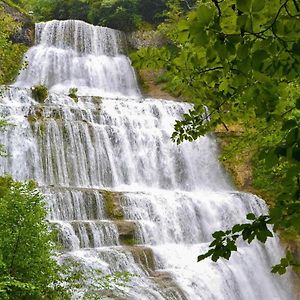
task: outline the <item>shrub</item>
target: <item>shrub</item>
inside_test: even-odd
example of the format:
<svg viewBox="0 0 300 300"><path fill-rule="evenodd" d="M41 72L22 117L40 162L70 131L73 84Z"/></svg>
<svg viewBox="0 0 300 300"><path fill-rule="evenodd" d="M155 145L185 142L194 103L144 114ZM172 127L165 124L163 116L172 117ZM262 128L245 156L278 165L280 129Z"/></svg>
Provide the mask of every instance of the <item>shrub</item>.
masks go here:
<svg viewBox="0 0 300 300"><path fill-rule="evenodd" d="M32 92L32 97L37 101L41 103L44 103L46 98L48 97L48 88L46 86L42 85L36 85L31 88Z"/></svg>
<svg viewBox="0 0 300 300"><path fill-rule="evenodd" d="M72 98L75 102L78 102L78 98L77 94L78 90L77 88L71 88L70 87L68 96Z"/></svg>
<svg viewBox="0 0 300 300"><path fill-rule="evenodd" d="M10 176L0 177L0 299L53 299L54 289L54 284L60 280L58 263L52 258L53 255L54 245L52 241L53 237L46 220L45 220L47 213L43 196L36 190L36 184L32 181L23 183L15 181ZM45 296L52 294L49 298Z"/></svg>

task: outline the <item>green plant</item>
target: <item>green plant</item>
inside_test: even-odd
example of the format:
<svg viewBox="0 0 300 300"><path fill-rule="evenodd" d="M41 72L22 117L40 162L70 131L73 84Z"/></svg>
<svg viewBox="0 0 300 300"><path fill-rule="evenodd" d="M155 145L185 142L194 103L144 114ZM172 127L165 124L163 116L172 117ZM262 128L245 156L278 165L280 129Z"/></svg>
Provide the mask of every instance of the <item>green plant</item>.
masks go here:
<svg viewBox="0 0 300 300"><path fill-rule="evenodd" d="M15 181L10 176L0 177L0 291L1 299L40 299L54 293L53 284L61 279L58 272L59 268L58 263L52 258L54 249L53 236L45 219L47 213L43 197L37 190L36 182L30 181L24 183Z"/></svg>
<svg viewBox="0 0 300 300"><path fill-rule="evenodd" d="M31 88L32 93L32 97L37 101L40 103L44 103L46 99L48 96L48 88L46 86L42 85L36 85Z"/></svg>
<svg viewBox="0 0 300 300"><path fill-rule="evenodd" d="M0 29L1 27L0 34L0 84L8 84L12 82L15 78L22 67L22 60L24 54L28 48L21 44L15 44L11 42L10 38L13 33L18 29L19 23L15 22L4 10L1 6L0 8Z"/></svg>
<svg viewBox="0 0 300 300"><path fill-rule="evenodd" d="M77 88L71 88L70 87L68 96L72 98L75 102L78 102L78 98L77 94L78 90Z"/></svg>

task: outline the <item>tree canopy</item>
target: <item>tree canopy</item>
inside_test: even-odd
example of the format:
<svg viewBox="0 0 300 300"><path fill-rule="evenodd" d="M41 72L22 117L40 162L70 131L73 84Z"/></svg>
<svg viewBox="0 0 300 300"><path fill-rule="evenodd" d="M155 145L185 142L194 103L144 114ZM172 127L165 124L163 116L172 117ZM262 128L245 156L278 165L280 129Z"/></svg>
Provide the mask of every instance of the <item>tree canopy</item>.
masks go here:
<svg viewBox="0 0 300 300"><path fill-rule="evenodd" d="M169 40L169 45L163 48L145 48L132 55L135 66L160 69L164 69L169 90L175 94L191 101L196 105L176 123L172 139L179 144L185 140L192 141L222 125L227 131L231 124L239 125L241 136L234 149L235 153L241 153L246 146L255 150L257 159L264 169L263 182L276 185L274 199L269 215L263 216L248 215L248 224L236 224L233 228L215 233L208 252L199 256L199 261L209 256L215 261L222 257L228 260L233 250L237 250L236 241L240 236L249 243L256 239L263 242L273 235L268 225L273 225L276 232L293 234L297 237L300 233L300 104L299 76L300 68L300 6L298 1L292 0L228 0L224 1L200 0L194 8L185 13L173 1L169 15L169 20L159 27ZM273 268L273 272L283 273L288 265L300 265L289 252L282 262ZM203 105L208 107L209 115L203 114Z"/></svg>
<svg viewBox="0 0 300 300"><path fill-rule="evenodd" d="M14 181L10 176L0 177L0 299L54 299L55 285L60 279L58 263L52 258L54 249L53 238L47 222L45 218L47 213L43 197L36 189L36 184L32 181L24 183Z"/></svg>
<svg viewBox="0 0 300 300"><path fill-rule="evenodd" d="M12 0L17 4L29 11L29 10L33 11L34 17L39 21L46 21L54 19L62 20L69 19L77 19L89 22L95 25L105 26L126 31L136 30L145 22L155 25L163 20L163 13L167 6L166 5L167 0L158 0L154 1L144 0L67 0L63 1L57 0Z"/></svg>

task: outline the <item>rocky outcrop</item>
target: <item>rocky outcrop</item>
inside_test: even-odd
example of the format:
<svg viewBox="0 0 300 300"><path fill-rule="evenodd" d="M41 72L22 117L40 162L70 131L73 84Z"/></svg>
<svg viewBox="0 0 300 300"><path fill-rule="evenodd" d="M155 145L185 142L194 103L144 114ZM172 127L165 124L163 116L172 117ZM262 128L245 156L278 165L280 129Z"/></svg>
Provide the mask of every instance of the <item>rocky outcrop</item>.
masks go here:
<svg viewBox="0 0 300 300"><path fill-rule="evenodd" d="M127 41L130 48L136 50L147 47L161 47L165 45L166 44L166 40L162 35L160 32L153 30L148 30L144 31L140 30L142 31L138 31L132 32L127 34Z"/></svg>
<svg viewBox="0 0 300 300"><path fill-rule="evenodd" d="M18 28L17 28L16 32L11 35L11 41L14 43L21 43L27 46L31 46L34 44L35 32L35 26L33 21L31 17L23 12L22 12L17 8L10 5L4 1L0 1L0 8L2 8L6 14L10 16L13 20L19 24Z"/></svg>

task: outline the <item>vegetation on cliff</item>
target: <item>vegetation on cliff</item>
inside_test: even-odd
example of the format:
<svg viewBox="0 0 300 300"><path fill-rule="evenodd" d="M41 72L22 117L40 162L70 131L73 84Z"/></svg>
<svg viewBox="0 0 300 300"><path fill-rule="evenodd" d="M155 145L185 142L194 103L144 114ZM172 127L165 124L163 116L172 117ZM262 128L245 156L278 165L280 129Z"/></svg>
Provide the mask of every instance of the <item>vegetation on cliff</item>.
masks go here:
<svg viewBox="0 0 300 300"><path fill-rule="evenodd" d="M162 14L166 7L166 0L159 0L155 1L147 0L103 0L99 1L91 0L69 0L65 1L55 0L11 0L15 3L21 6L28 11L32 11L37 21L46 21L54 19L62 20L69 19L76 19L86 21L95 25L107 26L113 28L125 31L131 31L136 29L146 22L154 25L159 23L163 18Z"/></svg>
<svg viewBox="0 0 300 300"><path fill-rule="evenodd" d="M13 43L11 38L17 30L20 25L17 21L16 23L13 18L5 11L0 2L0 56L0 84L6 84L10 83L14 80L20 69L22 65L23 56L28 47L21 43Z"/></svg>
<svg viewBox="0 0 300 300"><path fill-rule="evenodd" d="M173 138L178 144L185 140L192 141L221 125L227 130L233 123L241 128L239 141L230 147L228 154L239 155L250 146L254 151L254 161L256 165L256 184L277 186L269 216L261 216L247 215L249 223L237 225L230 229L218 232L213 235L214 239L208 252L199 256L200 260L210 256L216 261L221 257L228 259L237 248L236 243L239 236L250 243L255 239L264 242L273 235L266 225L272 224L276 231L300 234L300 138L299 124L300 114L299 73L300 69L300 8L297 1L289 0L236 0L224 1L202 0L197 2L197 7L185 14L178 5L172 4L168 21L160 27L170 41L170 47L142 49L132 56L135 67L164 68L170 91L195 103L195 107L176 124ZM282 262L273 268L273 272L283 273L288 265L300 265L289 252ZM203 104L209 108L209 116L203 115Z"/></svg>

